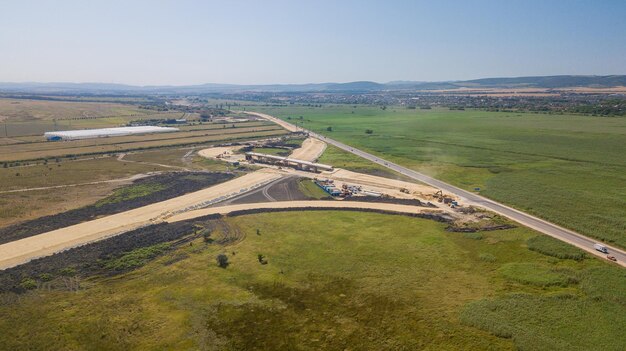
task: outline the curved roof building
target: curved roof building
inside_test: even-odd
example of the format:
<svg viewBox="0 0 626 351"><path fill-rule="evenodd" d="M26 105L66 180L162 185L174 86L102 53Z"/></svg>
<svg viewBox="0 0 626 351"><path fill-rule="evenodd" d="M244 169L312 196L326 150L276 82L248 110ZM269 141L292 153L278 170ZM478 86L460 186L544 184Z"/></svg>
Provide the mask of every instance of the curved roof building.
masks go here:
<svg viewBox="0 0 626 351"><path fill-rule="evenodd" d="M179 128L150 126L136 126L132 127L124 127L110 128L92 129L48 132L44 133L44 137L48 140L72 140L94 138L120 136L139 134L174 132L179 131Z"/></svg>

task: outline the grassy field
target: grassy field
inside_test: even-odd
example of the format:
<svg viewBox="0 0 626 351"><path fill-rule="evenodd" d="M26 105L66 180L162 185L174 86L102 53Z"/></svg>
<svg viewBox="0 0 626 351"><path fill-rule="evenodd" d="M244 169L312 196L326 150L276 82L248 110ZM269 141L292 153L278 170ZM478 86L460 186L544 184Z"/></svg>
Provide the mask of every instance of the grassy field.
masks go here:
<svg viewBox="0 0 626 351"><path fill-rule="evenodd" d="M4 191L29 188L45 187L104 181L112 179L128 177L136 174L154 171L163 171L168 169L161 167L128 162L120 162L114 157L105 157L70 161L65 161L58 162L51 161L46 164L42 164L20 167L0 168L0 191Z"/></svg>
<svg viewBox="0 0 626 351"><path fill-rule="evenodd" d="M318 162L331 165L335 167L346 169L351 171L385 177L395 179L413 181L413 180L378 164L362 158L331 145L328 145L321 157L319 158Z"/></svg>
<svg viewBox="0 0 626 351"><path fill-rule="evenodd" d="M105 349L294 350L346 349L357 350L472 350L495 349L548 350L624 350L626 341L622 326L626 323L626 281L623 270L591 257L580 261L554 258L525 248L526 241L538 234L524 228L481 233L480 238L444 231L445 224L404 216L351 212L314 211L259 214L225 219L211 235L215 243L206 245L202 238L171 252L166 244L134 250L113 261L102 261L103 267L143 267L120 276L83 279L79 292L40 288L19 297L9 294L0 295L0 349ZM214 244L230 233L246 237L229 246ZM227 269L216 266L216 255L226 253L229 263Z"/></svg>
<svg viewBox="0 0 626 351"><path fill-rule="evenodd" d="M443 109L421 110L410 110L403 107L389 107L384 111L380 107L332 105L319 108L294 106L270 108L258 107L259 111L266 112L296 122L302 117L304 127L329 136L469 190L480 188L481 194L537 215L559 224L622 247L626 247L626 160L623 153L626 142L626 118L613 118L585 116L473 111L451 111ZM332 132L326 131L327 127L332 127Z"/></svg>
<svg viewBox="0 0 626 351"><path fill-rule="evenodd" d="M147 110L142 110L135 106L123 104L103 102L73 102L42 100L12 99L0 98L0 120L13 121L47 120L90 117L125 116L140 114L145 114Z"/></svg>
<svg viewBox="0 0 626 351"><path fill-rule="evenodd" d="M59 213L89 205L107 196L124 183L102 183L88 186L70 187L24 192L6 193L0 194L0 227L23 221Z"/></svg>
<svg viewBox="0 0 626 351"><path fill-rule="evenodd" d="M128 162L121 162L113 157L91 159L65 160L57 163L53 161L43 164L6 168L0 168L0 193L0 210L0 226L10 224L15 222L53 214L91 204L111 193L116 188L124 182L94 184L79 186L62 187L75 184L80 184L124 178L137 174L158 171L170 171L166 167ZM61 186L61 188L34 190L22 192L6 192L13 190Z"/></svg>

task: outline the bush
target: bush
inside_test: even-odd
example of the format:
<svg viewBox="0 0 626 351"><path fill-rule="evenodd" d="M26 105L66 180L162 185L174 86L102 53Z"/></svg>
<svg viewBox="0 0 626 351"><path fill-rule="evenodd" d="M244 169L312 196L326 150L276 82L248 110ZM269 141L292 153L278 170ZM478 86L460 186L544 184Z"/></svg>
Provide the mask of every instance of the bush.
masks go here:
<svg viewBox="0 0 626 351"><path fill-rule="evenodd" d="M219 254L216 258L217 263L220 268L226 268L229 264L227 255L222 253L223 254Z"/></svg>
<svg viewBox="0 0 626 351"><path fill-rule="evenodd" d="M20 287L26 290L31 290L36 288L37 286L37 285L36 281L30 278L26 278L22 280L20 284Z"/></svg>
<svg viewBox="0 0 626 351"><path fill-rule="evenodd" d="M104 264L105 269L116 271L125 271L145 265L148 261L164 252L171 246L168 242L155 245L136 249L125 253L120 257L109 261Z"/></svg>
<svg viewBox="0 0 626 351"><path fill-rule="evenodd" d="M563 259L572 259L578 261L585 259L586 255L583 251L573 246L548 236L544 235L540 235L529 239L527 245L529 249L546 255Z"/></svg>
<svg viewBox="0 0 626 351"><path fill-rule="evenodd" d="M371 129L366 129L365 132L367 134L373 134L374 131Z"/></svg>

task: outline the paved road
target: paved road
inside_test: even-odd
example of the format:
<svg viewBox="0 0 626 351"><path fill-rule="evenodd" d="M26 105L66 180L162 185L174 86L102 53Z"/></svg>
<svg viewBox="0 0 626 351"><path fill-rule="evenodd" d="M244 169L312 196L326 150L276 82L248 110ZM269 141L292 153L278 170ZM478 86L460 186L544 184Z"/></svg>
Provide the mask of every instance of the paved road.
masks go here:
<svg viewBox="0 0 626 351"><path fill-rule="evenodd" d="M308 132L310 136L318 138L332 145L381 165L411 178L453 194L465 200L465 204L472 204L492 211L504 216L521 224L558 239L576 246L590 253L606 259L606 254L601 253L593 249L593 244L600 242L536 217L481 196L464 190L410 169L404 167L383 159L379 157L329 138L301 128L299 130ZM608 245L604 245L609 248L609 253L617 258L619 264L626 267L626 251ZM299 128L291 124L289 130L293 130ZM281 121L280 125L285 126L289 122ZM263 114L255 114L262 117L268 116ZM269 120L276 121L275 116Z"/></svg>

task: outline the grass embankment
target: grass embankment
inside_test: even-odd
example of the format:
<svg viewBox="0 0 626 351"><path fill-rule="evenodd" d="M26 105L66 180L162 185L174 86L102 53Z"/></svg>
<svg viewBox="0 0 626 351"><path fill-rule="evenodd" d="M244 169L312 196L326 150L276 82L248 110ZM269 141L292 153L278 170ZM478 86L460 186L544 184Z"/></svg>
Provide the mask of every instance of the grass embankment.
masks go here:
<svg viewBox="0 0 626 351"><path fill-rule="evenodd" d="M415 110L390 106L385 110L371 106L328 105L321 108L294 106L279 108L258 107L258 110L284 118L290 117L299 121L299 115L303 117L304 127L362 149L468 190L479 188L481 194L529 212L556 223L622 247L626 247L626 159L622 153L626 144L626 118L480 111L473 110L451 111L443 109ZM326 130L331 125L332 133Z"/></svg>
<svg viewBox="0 0 626 351"><path fill-rule="evenodd" d="M73 292L34 290L18 298L3 294L0 309L0 349L236 349L292 350L296 349L423 350L531 349L536 350L623 350L626 346L626 336L621 328L626 322L626 281L623 270L593 258L576 261L547 256L524 247L525 242L537 234L525 228L480 233L481 238L445 231L445 224L405 216L333 211L313 211L258 214L225 219L210 236L217 239L225 236L220 231L227 227L245 238L230 246L204 243L202 238L153 260L137 270L110 278L93 278L80 283L85 289ZM144 264L154 252L154 248L128 253L134 266ZM216 256L221 253L228 255L229 265L224 269L217 267Z"/></svg>
<svg viewBox="0 0 626 351"><path fill-rule="evenodd" d="M310 179L300 179L298 183L298 189L306 196L313 199L320 199L325 198L331 196L323 190Z"/></svg>
<svg viewBox="0 0 626 351"><path fill-rule="evenodd" d="M290 150L281 148L267 147L254 147L252 151L254 152L271 155L282 156L288 156L291 152Z"/></svg>

